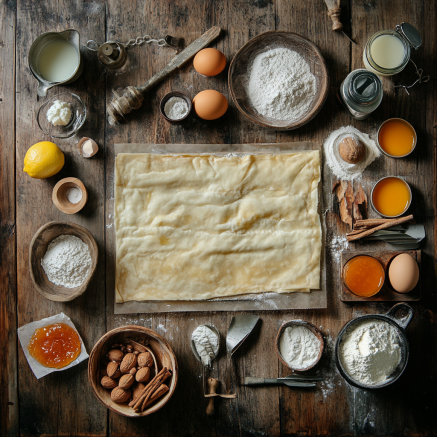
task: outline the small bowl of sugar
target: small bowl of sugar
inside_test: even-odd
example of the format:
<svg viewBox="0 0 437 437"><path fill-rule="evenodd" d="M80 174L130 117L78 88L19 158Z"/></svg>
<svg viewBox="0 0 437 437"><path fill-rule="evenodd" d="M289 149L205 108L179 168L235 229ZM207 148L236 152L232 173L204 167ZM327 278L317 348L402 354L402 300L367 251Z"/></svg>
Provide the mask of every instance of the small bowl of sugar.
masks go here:
<svg viewBox="0 0 437 437"><path fill-rule="evenodd" d="M52 193L52 200L55 206L62 212L66 214L74 214L81 210L85 206L88 197L86 188L82 182L77 178L69 177L70 178L65 178L59 181L55 186Z"/></svg>
<svg viewBox="0 0 437 437"><path fill-rule="evenodd" d="M279 359L287 367L295 371L305 371L314 367L319 361L322 355L324 348L324 342L323 337L317 327L309 322L301 320L293 320L284 323L279 330L276 339L275 349Z"/></svg>
<svg viewBox="0 0 437 437"><path fill-rule="evenodd" d="M187 94L177 91L171 91L165 95L162 99L160 103L160 110L161 114L165 120L172 124L182 124L186 120L190 113L192 108L192 104L191 99Z"/></svg>

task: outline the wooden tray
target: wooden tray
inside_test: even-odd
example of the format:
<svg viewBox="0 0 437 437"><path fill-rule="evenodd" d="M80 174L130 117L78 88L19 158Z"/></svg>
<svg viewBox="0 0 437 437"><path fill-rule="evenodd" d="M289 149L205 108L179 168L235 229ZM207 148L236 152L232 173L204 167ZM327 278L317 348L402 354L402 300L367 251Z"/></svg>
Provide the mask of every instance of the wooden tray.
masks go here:
<svg viewBox="0 0 437 437"><path fill-rule="evenodd" d="M343 251L341 255L340 283L341 281L340 298L342 302L368 302L377 301L381 302L385 301L390 302L401 302L416 301L420 300L421 294L421 281L420 274L418 283L416 286L411 292L403 294L395 292L389 283L387 267L391 260L397 255L403 253L408 253L417 261L419 268L419 273L421 269L421 250L413 250L409 251L371 251L367 252L363 251ZM357 255L367 255L377 258L383 265L386 272L386 278L383 286L379 293L370 297L363 297L357 296L348 291L341 278L343 266L344 266L346 262Z"/></svg>

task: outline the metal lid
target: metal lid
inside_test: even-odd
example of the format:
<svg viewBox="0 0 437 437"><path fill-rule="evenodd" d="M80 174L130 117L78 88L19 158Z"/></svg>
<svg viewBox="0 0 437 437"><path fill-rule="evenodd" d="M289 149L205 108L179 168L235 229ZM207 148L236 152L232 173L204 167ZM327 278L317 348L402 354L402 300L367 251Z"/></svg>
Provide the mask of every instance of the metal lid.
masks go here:
<svg viewBox="0 0 437 437"><path fill-rule="evenodd" d="M99 61L109 69L116 69L121 68L124 64L126 60L126 49L120 44L113 41L109 41L98 47L98 55Z"/></svg>
<svg viewBox="0 0 437 437"><path fill-rule="evenodd" d="M413 47L416 51L422 44L422 39L419 33L411 24L403 22L401 25L396 25L396 30L404 37L411 47Z"/></svg>
<svg viewBox="0 0 437 437"><path fill-rule="evenodd" d="M377 99L381 92L382 88L382 84L378 77L374 73L367 71L363 70L359 70L351 76L349 87L349 94L357 103L367 105L373 103Z"/></svg>

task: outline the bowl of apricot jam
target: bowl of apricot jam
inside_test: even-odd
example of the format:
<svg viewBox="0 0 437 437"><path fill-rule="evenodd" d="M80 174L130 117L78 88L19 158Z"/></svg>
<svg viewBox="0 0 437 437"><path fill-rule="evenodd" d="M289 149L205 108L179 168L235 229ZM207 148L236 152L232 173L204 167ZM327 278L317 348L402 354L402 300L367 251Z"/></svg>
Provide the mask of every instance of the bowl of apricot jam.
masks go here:
<svg viewBox="0 0 437 437"><path fill-rule="evenodd" d="M383 266L379 260L371 256L365 255L358 255L347 261L343 268L342 277L343 282L346 287L351 293L361 297L370 297L376 295L381 289L385 280L385 271Z"/></svg>

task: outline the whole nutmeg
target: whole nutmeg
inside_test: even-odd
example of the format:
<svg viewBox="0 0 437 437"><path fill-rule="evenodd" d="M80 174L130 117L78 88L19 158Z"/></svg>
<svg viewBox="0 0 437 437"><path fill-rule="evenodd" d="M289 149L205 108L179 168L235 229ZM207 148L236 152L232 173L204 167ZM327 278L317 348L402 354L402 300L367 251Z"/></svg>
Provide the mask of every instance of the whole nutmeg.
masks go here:
<svg viewBox="0 0 437 437"><path fill-rule="evenodd" d="M112 389L118 386L117 381L107 376L104 376L101 380L101 384L104 388L108 389Z"/></svg>
<svg viewBox="0 0 437 437"><path fill-rule="evenodd" d="M111 394L111 398L113 402L119 403L123 403L128 401L131 397L131 390L127 389L127 390L122 389L122 388L117 386L112 390Z"/></svg>
<svg viewBox="0 0 437 437"><path fill-rule="evenodd" d="M113 379L118 378L121 374L120 370L119 369L119 364L116 362L109 362L107 366L107 373L108 377L113 378Z"/></svg>
<svg viewBox="0 0 437 437"><path fill-rule="evenodd" d="M352 164L356 164L360 162L365 158L366 154L366 146L356 136L352 135L346 137L342 139L339 145L339 154L342 159L347 162Z"/></svg>
<svg viewBox="0 0 437 437"><path fill-rule="evenodd" d="M135 354L131 353L127 353L124 357L120 365L120 370L122 374L128 373L132 368L136 366L137 362L137 357Z"/></svg>
<svg viewBox="0 0 437 437"><path fill-rule="evenodd" d="M134 382L134 376L128 373L128 374L123 375L119 380L118 386L123 389L125 390L129 388Z"/></svg>
<svg viewBox="0 0 437 437"><path fill-rule="evenodd" d="M138 355L138 365L141 367L149 367L153 366L153 359L150 353L149 352L145 352Z"/></svg>
<svg viewBox="0 0 437 437"><path fill-rule="evenodd" d="M133 387L133 397L134 399L138 397L142 392L146 386L144 385L146 384L136 382Z"/></svg>
<svg viewBox="0 0 437 437"><path fill-rule="evenodd" d="M145 383L149 381L151 372L150 367L142 367L140 370L139 369L135 375L135 378L137 382L145 382Z"/></svg>
<svg viewBox="0 0 437 437"><path fill-rule="evenodd" d="M132 375L135 375L137 371L138 370L134 367L128 372Z"/></svg>
<svg viewBox="0 0 437 437"><path fill-rule="evenodd" d="M123 352L121 350L117 349L113 349L109 351L107 356L110 361L119 362L121 362L124 356Z"/></svg>

